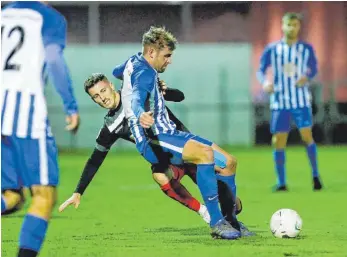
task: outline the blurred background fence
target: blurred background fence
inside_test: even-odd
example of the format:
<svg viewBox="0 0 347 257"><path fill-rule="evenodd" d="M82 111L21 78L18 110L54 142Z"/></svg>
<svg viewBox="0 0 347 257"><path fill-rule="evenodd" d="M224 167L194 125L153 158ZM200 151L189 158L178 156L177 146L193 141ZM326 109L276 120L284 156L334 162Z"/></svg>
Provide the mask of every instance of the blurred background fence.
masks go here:
<svg viewBox="0 0 347 257"><path fill-rule="evenodd" d="M94 146L95 138L102 124L105 112L93 103L83 89L84 79L93 72L103 72L109 76L118 89L121 83L112 77L112 69L133 54L141 50L140 41L143 33L152 25L164 25L177 36L180 44L173 58L173 63L161 77L172 87L182 90L187 98L181 103L172 103L168 104L182 121L195 133L208 138L220 144L243 145L270 144L268 99L255 79L255 72L258 67L260 55L266 44L281 38L281 16L288 11L302 12L304 16L301 37L314 45L319 64L319 73L311 88L314 104L314 137L320 143L330 144L347 143L347 2L184 2L178 1L156 2L109 2L57 1L50 3L64 15L68 22L68 44L65 55L72 75L74 87L80 106L82 121L81 131L75 137L63 132L64 120L60 100L52 87L48 87L47 94L52 127L56 135L58 146L65 148L88 148ZM294 129L290 132L289 143L300 143L298 132ZM118 145L123 148L134 147L123 142Z"/></svg>

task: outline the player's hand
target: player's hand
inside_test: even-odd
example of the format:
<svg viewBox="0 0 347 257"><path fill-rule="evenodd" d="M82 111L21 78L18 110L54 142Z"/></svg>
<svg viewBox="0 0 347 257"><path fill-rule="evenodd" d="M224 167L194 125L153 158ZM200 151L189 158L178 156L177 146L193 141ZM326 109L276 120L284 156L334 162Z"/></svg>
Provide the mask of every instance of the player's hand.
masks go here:
<svg viewBox="0 0 347 257"><path fill-rule="evenodd" d="M80 118L78 113L75 113L68 116L66 116L66 120L67 126L64 128L68 131L71 131L72 133L76 133L79 127L80 123Z"/></svg>
<svg viewBox="0 0 347 257"><path fill-rule="evenodd" d="M73 195L62 204L61 204L59 208L59 212L65 211L63 210L70 205L75 205L73 206L77 209L80 203L81 195L82 194L77 193L73 193Z"/></svg>
<svg viewBox="0 0 347 257"><path fill-rule="evenodd" d="M144 128L150 128L154 123L153 112L151 111L147 112L143 112L140 117L140 125Z"/></svg>
<svg viewBox="0 0 347 257"><path fill-rule="evenodd" d="M166 91L168 87L164 81L163 80L159 80L159 87L163 96L164 95L166 94Z"/></svg>
<svg viewBox="0 0 347 257"><path fill-rule="evenodd" d="M273 93L274 91L274 87L273 83L266 81L263 86L263 90L267 93Z"/></svg>
<svg viewBox="0 0 347 257"><path fill-rule="evenodd" d="M299 79L296 83L297 88L298 87L301 87L305 85L306 85L307 81L308 83L308 78L305 76L303 76L300 78Z"/></svg>

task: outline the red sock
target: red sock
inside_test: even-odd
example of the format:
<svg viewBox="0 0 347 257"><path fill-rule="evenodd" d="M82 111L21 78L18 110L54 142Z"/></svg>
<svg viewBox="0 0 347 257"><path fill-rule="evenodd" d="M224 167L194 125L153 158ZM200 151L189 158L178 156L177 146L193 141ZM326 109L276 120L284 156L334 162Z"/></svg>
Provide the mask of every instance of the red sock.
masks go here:
<svg viewBox="0 0 347 257"><path fill-rule="evenodd" d="M200 208L200 202L191 196L191 195L185 188L185 187L178 182L174 180L171 180L170 183L164 184L166 185L161 186L161 190L168 196L173 199L179 202L190 209L195 211L197 212Z"/></svg>

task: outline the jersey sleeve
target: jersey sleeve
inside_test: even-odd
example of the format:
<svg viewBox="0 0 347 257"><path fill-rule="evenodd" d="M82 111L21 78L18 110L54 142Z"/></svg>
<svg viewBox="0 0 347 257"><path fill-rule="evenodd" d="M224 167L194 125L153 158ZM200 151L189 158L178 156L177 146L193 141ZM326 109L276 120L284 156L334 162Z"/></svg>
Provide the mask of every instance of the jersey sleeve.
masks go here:
<svg viewBox="0 0 347 257"><path fill-rule="evenodd" d="M73 91L72 82L68 68L64 58L63 51L65 47L66 43L67 24L64 16L50 7L46 7L42 12L43 19L42 38L45 50L45 59L47 67L47 72L52 83L62 99L64 107L64 112L68 115L78 112L77 102Z"/></svg>
<svg viewBox="0 0 347 257"><path fill-rule="evenodd" d="M65 19L61 14L57 12L52 10L53 11L48 11L43 14L43 21L42 34L43 42L45 47L51 44L56 44L64 48L66 44L67 23Z"/></svg>
<svg viewBox="0 0 347 257"><path fill-rule="evenodd" d="M311 80L317 75L318 71L317 64L317 60L315 52L313 47L311 46L313 45L309 45L308 48L309 54L308 65L308 69L306 73L307 77Z"/></svg>
<svg viewBox="0 0 347 257"><path fill-rule="evenodd" d="M257 78L260 84L263 85L265 81L266 75L266 71L269 66L270 66L271 62L271 45L268 45L264 50L261 56L260 61L260 65L256 75L257 75Z"/></svg>
<svg viewBox="0 0 347 257"><path fill-rule="evenodd" d="M73 114L78 112L78 107L77 102L75 97L71 79L68 68L65 61L63 54L63 49L60 45L56 44L49 44L45 49L45 55L48 75L56 90L59 94L62 99L64 107L64 112L69 115Z"/></svg>
<svg viewBox="0 0 347 257"><path fill-rule="evenodd" d="M177 89L171 88L167 88L167 90L165 92L164 98L166 101L179 102L183 101L185 98L184 93L181 91Z"/></svg>
<svg viewBox="0 0 347 257"><path fill-rule="evenodd" d="M145 110L145 103L150 93L153 89L155 84L154 80L155 76L154 75L150 70L146 69L138 72L134 72L131 76L131 81L133 86L132 101L131 106L133 111L135 115L138 119Z"/></svg>
<svg viewBox="0 0 347 257"><path fill-rule="evenodd" d="M126 65L127 62L124 63L119 65L115 67L112 73L114 77L116 77L118 79L123 80L123 73L125 69Z"/></svg>

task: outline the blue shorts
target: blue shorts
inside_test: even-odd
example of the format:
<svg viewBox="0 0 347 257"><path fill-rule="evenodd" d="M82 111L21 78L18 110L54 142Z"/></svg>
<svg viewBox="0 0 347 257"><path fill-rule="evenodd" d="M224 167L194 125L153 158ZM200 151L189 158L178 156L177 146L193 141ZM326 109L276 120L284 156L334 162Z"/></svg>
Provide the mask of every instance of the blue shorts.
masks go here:
<svg viewBox="0 0 347 257"><path fill-rule="evenodd" d="M59 172L57 158L57 150L54 138L48 137L37 139L20 138L13 136L2 136L1 147L2 147L1 156L1 190L10 189L17 189L21 186L31 187L33 185L47 185L56 186L59 181Z"/></svg>
<svg viewBox="0 0 347 257"><path fill-rule="evenodd" d="M183 149L186 143L191 139L199 142L206 145L211 146L214 144L210 141L195 135L186 132L178 131L173 134L164 134L164 133L157 135L155 139L152 139L144 143L144 145L140 148L143 149L141 153L146 160L152 164L165 163L176 165L181 165L184 163L182 159L182 155ZM224 155L214 150L215 164L221 168L225 168L226 164L226 159Z"/></svg>
<svg viewBox="0 0 347 257"><path fill-rule="evenodd" d="M272 110L271 116L271 120L270 129L272 134L280 133L282 132L287 134L290 130L290 126L291 118L293 119L297 128L300 129L308 127L312 127L312 112L311 108L305 107L303 108L294 109L288 110Z"/></svg>

